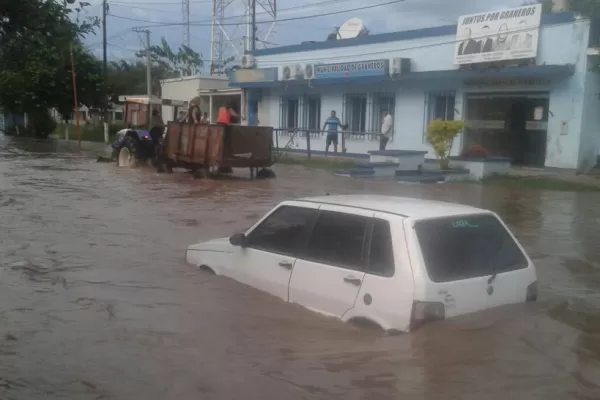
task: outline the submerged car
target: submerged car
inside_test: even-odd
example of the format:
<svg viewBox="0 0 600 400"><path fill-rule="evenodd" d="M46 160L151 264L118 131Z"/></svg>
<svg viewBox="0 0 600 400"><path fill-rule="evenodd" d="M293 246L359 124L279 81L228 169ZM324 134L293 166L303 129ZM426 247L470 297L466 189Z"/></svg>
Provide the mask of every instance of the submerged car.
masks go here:
<svg viewBox="0 0 600 400"><path fill-rule="evenodd" d="M314 311L349 322L367 322L392 331L411 331L425 323L470 313L503 305L537 300L537 278L533 263L511 232L494 212L469 206L418 199L369 195L345 195L307 198L281 202L246 232L189 246L186 253L187 262L219 275L223 275Z"/></svg>

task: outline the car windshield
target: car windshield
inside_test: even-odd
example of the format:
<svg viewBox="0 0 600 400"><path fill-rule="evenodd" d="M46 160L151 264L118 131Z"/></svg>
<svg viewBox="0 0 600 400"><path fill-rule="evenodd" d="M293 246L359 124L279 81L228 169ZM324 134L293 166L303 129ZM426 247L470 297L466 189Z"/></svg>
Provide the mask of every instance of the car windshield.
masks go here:
<svg viewBox="0 0 600 400"><path fill-rule="evenodd" d="M434 219L418 221L415 225L415 229L430 279L435 282L446 282L479 277L499 273L511 271L527 267L528 261L512 237L496 217L490 214L483 215L471 215L458 217Z"/></svg>

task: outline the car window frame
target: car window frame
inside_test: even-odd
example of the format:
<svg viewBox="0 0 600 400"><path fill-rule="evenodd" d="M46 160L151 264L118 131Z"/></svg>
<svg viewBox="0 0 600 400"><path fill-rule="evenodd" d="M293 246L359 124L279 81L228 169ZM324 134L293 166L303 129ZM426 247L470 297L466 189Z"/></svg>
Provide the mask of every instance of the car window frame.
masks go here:
<svg viewBox="0 0 600 400"><path fill-rule="evenodd" d="M250 241L250 236L266 222L278 212L285 208L290 209L297 209L309 211L313 214L303 229L297 241L294 252L290 253L261 248L250 245L247 245L245 248L283 256L296 258L300 250L300 246L304 241L308 233L313 226L319 211L318 208L306 207L294 204L281 204L273 209L268 213L252 227L246 231L245 235Z"/></svg>
<svg viewBox="0 0 600 400"><path fill-rule="evenodd" d="M317 217L313 219L310 231L306 234L298 251L297 258L308 262L312 262L320 265L324 265L342 269L355 272L360 272L365 273L367 268L367 262L365 255L367 250L366 246L368 241L369 227L371 222L372 216L368 216L360 214L349 212L335 210L323 209L320 208L317 213ZM324 213L337 213L364 218L366 222L363 237L361 252L361 266L359 269L342 265L339 263L333 264L329 262L324 262L314 257L307 256L308 246L320 217Z"/></svg>
<svg viewBox="0 0 600 400"><path fill-rule="evenodd" d="M391 278L395 275L396 269L396 258L394 252L395 247L392 233L391 224L389 220L379 217L375 217L370 218L370 224L367 229L368 229L368 241L366 251L367 251L366 258L366 273L370 275L375 276L387 278ZM387 224L388 231L389 235L389 239L391 246L392 263L390 272L384 274L371 271L371 261L370 257L373 234L375 227L375 223L377 220L381 221Z"/></svg>
<svg viewBox="0 0 600 400"><path fill-rule="evenodd" d="M445 284L470 280L476 280L489 275L484 275L467 278L458 279L446 281L440 281L434 280L425 259L425 257L416 227L419 222L424 221L437 221L451 218L455 218L485 216L490 216L494 218L508 235L519 250L527 263L524 267L509 271L508 272L519 272L531 267L532 262L528 254L512 231L499 215L493 212L487 211L480 211L482 212L468 213L463 213L455 215L447 215L425 218L421 218L413 221L412 226L412 235L418 251L419 262L429 281L434 284ZM506 271L502 272L498 271L499 274L507 272Z"/></svg>

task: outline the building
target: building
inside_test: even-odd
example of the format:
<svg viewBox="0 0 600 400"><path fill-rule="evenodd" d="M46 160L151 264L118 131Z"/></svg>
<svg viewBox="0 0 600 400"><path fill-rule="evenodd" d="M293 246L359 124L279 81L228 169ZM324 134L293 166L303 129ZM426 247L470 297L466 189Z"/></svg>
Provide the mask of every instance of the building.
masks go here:
<svg viewBox="0 0 600 400"><path fill-rule="evenodd" d="M202 113L207 112L211 121L216 122L218 109L223 103L227 102L231 103L239 110L241 106L241 97L242 91L239 89L230 88L228 84L228 80L226 76L193 76L189 77L185 77L161 80L161 94L164 99L187 101L197 98L199 102L200 109ZM163 115L169 115L167 110L163 107Z"/></svg>
<svg viewBox="0 0 600 400"><path fill-rule="evenodd" d="M592 69L595 63L590 48L590 21L568 12L542 14L540 5L530 5L513 9L460 17L456 25L443 26L258 50L247 56L253 68L235 71L230 74L230 86L244 89L249 122L254 121L256 112L261 124L276 127L280 147L292 138L299 149L306 149L305 132L310 132L311 149L325 149L325 133L319 131L333 109L346 125L345 144L347 153L365 153L379 148L378 137L382 110L388 110L394 116L394 132L387 149L428 151L427 158L435 158L425 138L426 127L432 119L464 119L465 127L453 144L451 154L459 155L472 145L480 145L493 156L509 157L514 164L567 168L588 168L594 165L600 148L600 78Z"/></svg>

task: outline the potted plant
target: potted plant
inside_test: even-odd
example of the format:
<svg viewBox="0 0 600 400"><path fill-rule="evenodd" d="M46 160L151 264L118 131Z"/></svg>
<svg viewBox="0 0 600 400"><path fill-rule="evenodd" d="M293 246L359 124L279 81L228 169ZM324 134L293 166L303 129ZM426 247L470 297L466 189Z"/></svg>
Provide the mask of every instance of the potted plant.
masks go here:
<svg viewBox="0 0 600 400"><path fill-rule="evenodd" d="M426 141L430 143L438 160L440 169L445 170L449 169L449 156L452 145L454 139L463 128L464 126L464 122L459 120L455 121L432 120L427 127Z"/></svg>

